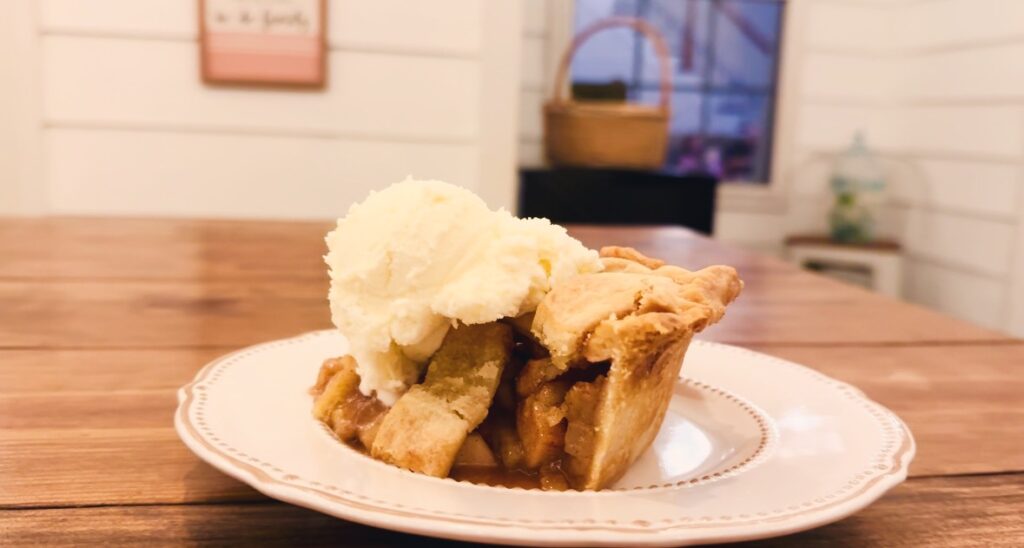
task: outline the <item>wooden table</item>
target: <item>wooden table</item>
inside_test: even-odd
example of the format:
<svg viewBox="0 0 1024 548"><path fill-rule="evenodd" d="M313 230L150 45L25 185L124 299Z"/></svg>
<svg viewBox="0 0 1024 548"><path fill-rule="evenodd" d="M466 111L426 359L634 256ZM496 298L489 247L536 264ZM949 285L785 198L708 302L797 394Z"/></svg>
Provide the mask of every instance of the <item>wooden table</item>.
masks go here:
<svg viewBox="0 0 1024 548"><path fill-rule="evenodd" d="M176 437L171 424L176 392L206 361L240 346L329 326L322 238L328 223L70 219L0 220L0 545L116 543L127 544L215 542L234 543L384 545L427 540L356 525L271 500L197 460ZM906 420L920 445L910 480L861 513L833 525L756 545L1022 546L1024 536L1024 342L804 272L778 260L731 248L679 228L576 228L571 232L589 245L626 244L687 267L721 263L736 265L748 284L744 295L707 337L791 359L858 386Z"/></svg>

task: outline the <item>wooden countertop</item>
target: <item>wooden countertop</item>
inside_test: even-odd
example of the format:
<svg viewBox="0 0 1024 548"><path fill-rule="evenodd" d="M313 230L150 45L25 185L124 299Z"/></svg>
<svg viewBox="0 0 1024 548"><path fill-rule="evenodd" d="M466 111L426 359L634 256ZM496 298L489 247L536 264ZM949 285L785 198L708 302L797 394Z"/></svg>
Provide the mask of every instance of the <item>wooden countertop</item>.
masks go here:
<svg viewBox="0 0 1024 548"><path fill-rule="evenodd" d="M383 545L425 540L353 524L268 499L199 461L179 441L171 425L176 391L208 360L238 347L329 326L322 238L330 223L99 219L0 219L0 545L47 544L233 543ZM678 228L573 227L572 233L589 245L628 245L687 268L719 263L736 265L747 285L743 296L705 337L792 359L857 386L904 418L916 436L919 450L908 481L856 516L820 529L751 545L1021 546L1024 539L1024 341L801 271L779 260L731 248Z"/></svg>

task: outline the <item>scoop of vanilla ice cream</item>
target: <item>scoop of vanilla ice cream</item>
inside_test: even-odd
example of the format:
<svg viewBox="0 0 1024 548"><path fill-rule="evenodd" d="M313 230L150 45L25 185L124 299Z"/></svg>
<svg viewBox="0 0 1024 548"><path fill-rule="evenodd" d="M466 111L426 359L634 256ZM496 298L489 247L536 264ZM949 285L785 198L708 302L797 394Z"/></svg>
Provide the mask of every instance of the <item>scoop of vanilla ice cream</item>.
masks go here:
<svg viewBox="0 0 1024 548"><path fill-rule="evenodd" d="M446 182L407 180L371 194L364 202L353 205L326 238L328 252L325 257L331 280L329 297L333 322L348 339L361 377L360 391L367 395L374 393L389 406L418 379L427 360L437 350L449 328L457 322L468 324L484 323L533 311L555 282L577 274L598 271L603 267L596 253L568 235L564 229L544 219L519 219L503 210L493 211L474 193Z"/></svg>

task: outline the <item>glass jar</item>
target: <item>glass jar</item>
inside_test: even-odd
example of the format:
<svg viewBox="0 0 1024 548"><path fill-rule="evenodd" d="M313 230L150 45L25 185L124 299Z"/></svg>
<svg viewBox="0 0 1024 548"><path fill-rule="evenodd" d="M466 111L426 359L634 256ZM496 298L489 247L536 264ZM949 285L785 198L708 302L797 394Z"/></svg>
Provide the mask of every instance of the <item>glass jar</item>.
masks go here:
<svg viewBox="0 0 1024 548"><path fill-rule="evenodd" d="M867 147L862 133L858 132L855 136L851 146L837 158L830 178L831 188L834 195L834 203L829 213L830 238L840 243L868 243L874 240L876 236L875 230L886 185L884 169L881 163Z"/></svg>

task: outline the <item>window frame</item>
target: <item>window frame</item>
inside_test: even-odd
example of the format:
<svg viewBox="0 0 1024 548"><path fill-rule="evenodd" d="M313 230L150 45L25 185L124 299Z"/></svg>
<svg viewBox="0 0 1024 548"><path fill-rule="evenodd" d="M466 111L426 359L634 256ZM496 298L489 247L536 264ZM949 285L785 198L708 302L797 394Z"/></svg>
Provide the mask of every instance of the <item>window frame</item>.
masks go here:
<svg viewBox="0 0 1024 548"><path fill-rule="evenodd" d="M782 213L786 210L787 179L793 168L797 123L800 74L802 63L801 49L796 34L805 21L809 2L805 0L787 0L782 17L773 120L771 161L768 181L747 182L723 180L719 185L717 208L721 212ZM547 4L548 27L545 58L548 97L553 92L552 75L574 35L574 0L550 0Z"/></svg>

